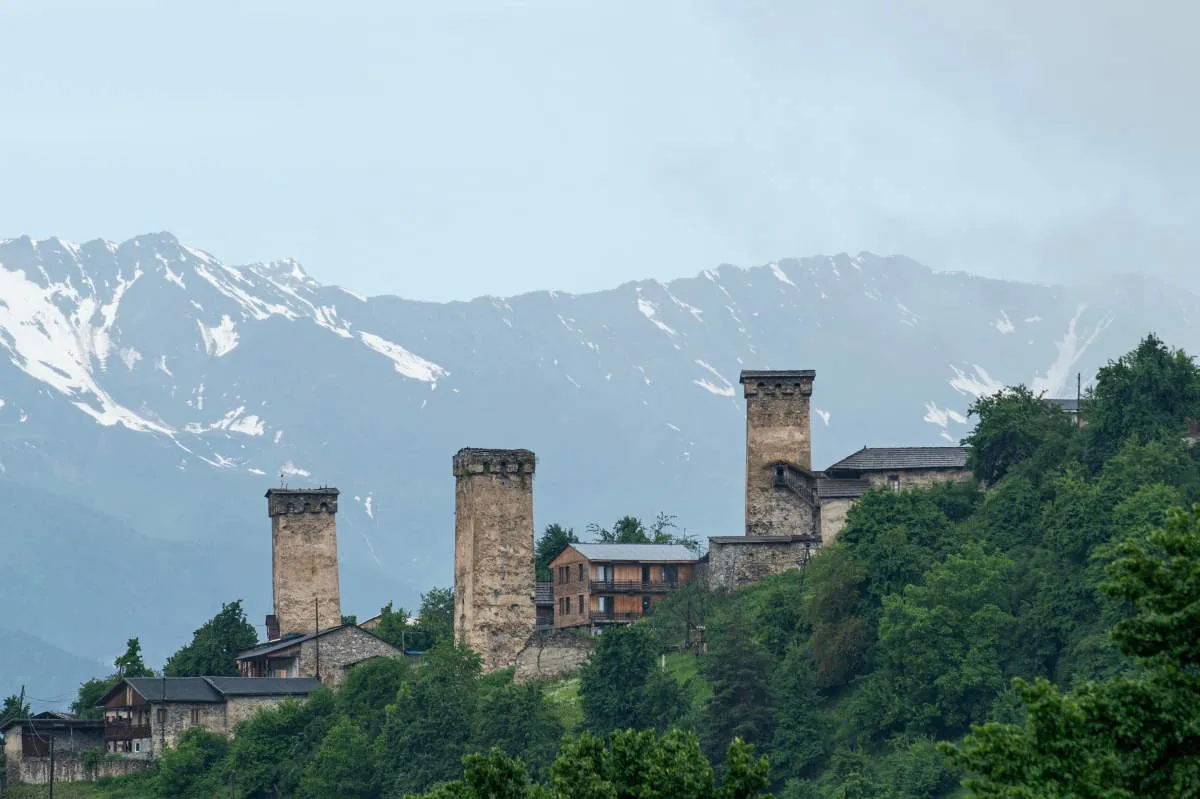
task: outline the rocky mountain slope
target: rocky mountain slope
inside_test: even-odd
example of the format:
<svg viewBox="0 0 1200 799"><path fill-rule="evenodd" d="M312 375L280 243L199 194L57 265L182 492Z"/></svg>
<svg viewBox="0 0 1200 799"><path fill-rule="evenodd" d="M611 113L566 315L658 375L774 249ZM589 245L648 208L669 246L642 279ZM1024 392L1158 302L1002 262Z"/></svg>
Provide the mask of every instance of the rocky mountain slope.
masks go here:
<svg viewBox="0 0 1200 799"><path fill-rule="evenodd" d="M233 267L162 232L121 243L15 239L0 242L0 492L6 511L0 553L0 601L7 610L4 626L86 659L109 661L137 634L156 666L224 602L241 597L256 624L270 609L269 525L262 493L273 485L335 485L343 491L339 521L344 612L370 616L389 599L410 607L429 586L451 584L453 490L450 457L461 446L528 447L539 455L535 494L539 527L554 520L577 527L629 514L672 513L697 536L737 534L741 527L744 417L737 379L740 368L815 368L814 462L819 468L864 445L955 443L967 429L966 407L980 393L1014 381L1073 397L1078 370L1085 378L1152 328L1171 344L1200 351L1200 298L1139 277L1075 288L1028 285L931 270L907 259L860 254L784 261L750 269L725 266L668 283L643 281L584 296L552 292L442 304L363 296L314 281L293 260ZM35 697L69 693L73 674L46 678ZM20 676L0 672L0 692L14 690ZM31 646L2 632L0 649Z"/></svg>

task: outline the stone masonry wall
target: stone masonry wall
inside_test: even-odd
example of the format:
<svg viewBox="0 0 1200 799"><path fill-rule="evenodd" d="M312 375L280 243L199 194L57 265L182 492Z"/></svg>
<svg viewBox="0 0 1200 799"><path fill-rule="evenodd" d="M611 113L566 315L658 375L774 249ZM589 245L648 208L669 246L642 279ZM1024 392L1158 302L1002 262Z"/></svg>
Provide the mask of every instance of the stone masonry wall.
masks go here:
<svg viewBox="0 0 1200 799"><path fill-rule="evenodd" d="M889 488L888 474L895 474L899 476L900 489L921 488L927 488L939 483L956 482L964 482L971 478L971 472L966 469L928 469L922 470L911 469L907 470L869 472L864 475L868 480L872 488Z"/></svg>
<svg viewBox="0 0 1200 799"><path fill-rule="evenodd" d="M280 634L315 632L318 609L322 628L339 624L341 616L336 527L338 489L318 489L306 490L272 489L267 492L269 515L272 521L272 567L274 611L278 621Z"/></svg>
<svg viewBox="0 0 1200 799"><path fill-rule="evenodd" d="M851 498L837 498L835 499L822 499L819 514L819 531L822 544L827 545L833 542L838 534L845 525L847 513L856 501Z"/></svg>
<svg viewBox="0 0 1200 799"><path fill-rule="evenodd" d="M13 781L17 778L11 775L18 774L21 758L22 746L20 729L14 726L5 737L3 755L5 764L6 780Z"/></svg>
<svg viewBox="0 0 1200 799"><path fill-rule="evenodd" d="M784 462L811 472L810 400L814 373L809 371L779 372L746 372L741 376L746 402L746 536L790 534L812 529L812 509L792 493L774 486L774 464ZM796 514L805 514L804 520Z"/></svg>
<svg viewBox="0 0 1200 799"><path fill-rule="evenodd" d="M814 540L795 537L748 537L722 537L709 539L708 563L705 572L705 579L710 587L732 590L751 584L793 568L797 568L806 550L815 550L817 544Z"/></svg>
<svg viewBox="0 0 1200 799"><path fill-rule="evenodd" d="M297 665L297 677L316 677L318 641L322 684L331 687L339 686L345 679L348 666L373 656L401 656L400 650L371 634L353 626L347 626L314 639L304 641L301 645Z"/></svg>
<svg viewBox="0 0 1200 799"><path fill-rule="evenodd" d="M126 759L101 761L90 767L86 766L81 758L77 756L61 758L56 754L54 769L54 778L56 783L64 782L93 781L103 777L118 777L150 768L150 762L143 760ZM22 761L19 769L11 772L12 776L6 778L10 782L17 781L29 784L47 784L49 780L50 767L48 758L27 758Z"/></svg>
<svg viewBox="0 0 1200 799"><path fill-rule="evenodd" d="M456 478L455 561L455 637L482 655L486 672L511 666L536 626L535 594L533 503L534 454L527 450L462 449L453 458L453 471Z"/></svg>
<svg viewBox="0 0 1200 799"><path fill-rule="evenodd" d="M150 752L135 753L130 756L136 758L140 755L144 758L161 756L163 747L176 747L184 731L194 726L199 726L211 732L223 734L227 732L225 705L221 703L197 703L169 702L165 704L151 703L151 727ZM165 707L167 713L165 725L159 722L159 710ZM192 710L198 711L198 724L193 723Z"/></svg>
<svg viewBox="0 0 1200 799"><path fill-rule="evenodd" d="M573 632L554 630L536 632L527 642L516 657L515 682L522 682L535 679L555 679L576 671L589 661L595 648L595 641Z"/></svg>

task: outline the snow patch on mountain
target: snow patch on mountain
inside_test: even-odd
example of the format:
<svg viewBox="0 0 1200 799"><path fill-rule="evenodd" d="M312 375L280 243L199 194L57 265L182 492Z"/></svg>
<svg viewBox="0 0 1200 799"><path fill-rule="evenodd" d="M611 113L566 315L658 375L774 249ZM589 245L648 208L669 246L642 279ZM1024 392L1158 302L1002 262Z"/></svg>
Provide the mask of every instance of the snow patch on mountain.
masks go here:
<svg viewBox="0 0 1200 799"><path fill-rule="evenodd" d="M436 386L437 380L443 377L449 376L449 372L440 366L413 353L401 346L372 333L359 331L359 337L366 346L391 360L396 371L405 377L430 383Z"/></svg>
<svg viewBox="0 0 1200 799"><path fill-rule="evenodd" d="M1009 334L1015 332L1015 327L1009 318L1006 312L1002 309L1000 312L1000 317L993 322L993 326L1002 334Z"/></svg>
<svg viewBox="0 0 1200 799"><path fill-rule="evenodd" d="M1083 355L1112 321L1111 317L1104 317L1085 339L1078 330L1080 320L1087 306L1080 304L1070 321L1064 337L1056 343L1057 357L1050 365L1045 375L1035 377L1032 382L1032 391L1036 394L1044 391L1050 396L1059 396L1067 386L1075 366Z"/></svg>
<svg viewBox="0 0 1200 799"><path fill-rule="evenodd" d="M223 314L219 323L216 327L208 328L201 322L197 320L206 353L215 357L220 357L229 353L237 346L239 337L234 322L228 314Z"/></svg>
<svg viewBox="0 0 1200 799"><path fill-rule="evenodd" d="M796 284L792 281L777 263L773 263L769 265L772 273L777 280L795 288Z"/></svg>
<svg viewBox="0 0 1200 799"><path fill-rule="evenodd" d="M639 296L637 300L637 309L641 313L651 322L661 330L671 336L678 336L677 331L662 321L658 317L658 307L652 302L644 298Z"/></svg>

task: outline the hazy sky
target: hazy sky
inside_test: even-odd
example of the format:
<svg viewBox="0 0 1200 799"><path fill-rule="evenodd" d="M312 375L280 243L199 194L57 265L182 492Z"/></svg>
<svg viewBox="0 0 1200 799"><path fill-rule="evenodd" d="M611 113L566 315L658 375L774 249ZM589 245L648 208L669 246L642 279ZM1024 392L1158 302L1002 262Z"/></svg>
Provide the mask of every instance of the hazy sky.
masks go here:
<svg viewBox="0 0 1200 799"><path fill-rule="evenodd" d="M583 292L638 278L687 276L724 261L749 266L788 256L844 251L903 252L932 266L1045 281L1071 278L1082 270L1147 271L1192 284L1200 206L1199 3L1120 0L821 0L630 0L340 0L126 0L0 0L0 235L122 238L164 229L233 263L294 256L317 278L364 291L438 300L551 288Z"/></svg>

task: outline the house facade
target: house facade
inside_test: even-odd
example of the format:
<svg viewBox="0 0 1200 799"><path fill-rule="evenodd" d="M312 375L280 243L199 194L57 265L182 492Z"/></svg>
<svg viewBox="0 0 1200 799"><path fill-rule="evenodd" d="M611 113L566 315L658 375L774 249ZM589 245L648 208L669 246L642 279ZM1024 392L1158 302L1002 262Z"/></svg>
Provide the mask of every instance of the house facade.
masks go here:
<svg viewBox="0 0 1200 799"><path fill-rule="evenodd" d="M88 766L83 754L90 750L98 750L104 747L104 721L80 719L70 713L44 712L26 718L12 719L0 727L0 734L3 738L4 784L47 784L53 774L55 781L77 781L94 779L98 776L118 776L140 767L107 762Z"/></svg>
<svg viewBox="0 0 1200 799"><path fill-rule="evenodd" d="M302 699L321 686L315 678L161 677L157 678L124 678L103 697L103 738L106 751L133 759L148 760L159 757L166 748L176 746L182 733L193 727L200 727L211 732L232 736L234 728L262 708L275 706L289 698Z"/></svg>
<svg viewBox="0 0 1200 799"><path fill-rule="evenodd" d="M564 548L551 563L554 602L553 613L554 628L593 627L609 624L628 624L649 613L655 601L694 580L697 556L683 545L574 543Z"/></svg>
<svg viewBox="0 0 1200 799"><path fill-rule="evenodd" d="M403 653L399 649L359 626L349 624L325 629L320 632L282 638L239 653L237 661L241 676L247 678L318 678L327 686L336 687L345 680L348 669L359 662L375 657L402 657Z"/></svg>

